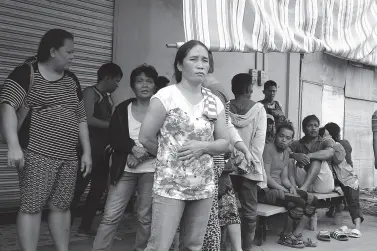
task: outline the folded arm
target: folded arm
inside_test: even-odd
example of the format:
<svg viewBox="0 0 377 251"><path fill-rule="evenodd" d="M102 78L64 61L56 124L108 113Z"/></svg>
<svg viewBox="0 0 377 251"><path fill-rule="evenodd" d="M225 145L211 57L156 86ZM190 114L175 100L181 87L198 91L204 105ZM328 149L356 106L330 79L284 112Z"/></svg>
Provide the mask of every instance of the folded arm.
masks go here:
<svg viewBox="0 0 377 251"><path fill-rule="evenodd" d="M214 156L224 153L225 153L228 148L229 143L228 136L228 130L226 126L224 125L226 124L225 113L223 110L218 116L218 117L215 123L214 136L214 141L210 141L206 142L206 146L204 149L204 153Z"/></svg>
<svg viewBox="0 0 377 251"><path fill-rule="evenodd" d="M162 102L157 98L152 98L149 105L147 113L143 121L139 134L139 141L148 152L155 156L157 155L158 143L157 135L163 124L166 118L166 110ZM160 116L156 116L157 113Z"/></svg>
<svg viewBox="0 0 377 251"><path fill-rule="evenodd" d="M313 153L306 154L310 159L311 160L321 160L323 161L328 160L333 157L334 153L334 149L330 147L327 148Z"/></svg>

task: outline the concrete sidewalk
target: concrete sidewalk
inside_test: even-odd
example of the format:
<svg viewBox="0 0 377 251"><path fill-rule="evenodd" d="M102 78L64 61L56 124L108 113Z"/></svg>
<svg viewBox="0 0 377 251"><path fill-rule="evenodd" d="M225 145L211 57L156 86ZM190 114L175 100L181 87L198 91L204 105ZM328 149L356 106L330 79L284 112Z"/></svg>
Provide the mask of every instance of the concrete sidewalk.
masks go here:
<svg viewBox="0 0 377 251"><path fill-rule="evenodd" d="M354 250L373 251L377 250L376 246L377 230L377 217L369 216L365 216L365 220L362 226L363 237L359 239L351 239L346 242L341 242L333 239L329 242L321 242L316 239L316 235L319 230L327 230L331 231L341 226L334 225L333 220L324 216L324 211L320 211L317 231L313 231L305 230L304 235L306 238L310 238L317 243L318 246L312 250L321 251L337 250L348 251ZM135 238L134 227L136 223L135 219L130 215L126 215L119 227L118 236L122 238L122 240L115 240L113 246L112 251L125 251L132 250L132 246ZM282 246L277 244L278 236L282 228L282 216L274 216L269 219L269 228L272 229L268 232L267 241L261 247L255 246L254 245L253 250L258 251L274 251L279 250L283 251L288 250L294 250L291 248ZM74 237L74 232L73 237L71 242L70 251L91 251L93 239L83 238L79 239ZM342 214L342 225L352 226L348 212L344 211ZM54 245L44 245L40 243L44 246L39 247L37 251L55 251ZM0 245L0 251L16 250L18 249L8 249L7 247ZM96 219L98 225L99 219L100 218ZM1 240L2 233L0 234L0 242Z"/></svg>

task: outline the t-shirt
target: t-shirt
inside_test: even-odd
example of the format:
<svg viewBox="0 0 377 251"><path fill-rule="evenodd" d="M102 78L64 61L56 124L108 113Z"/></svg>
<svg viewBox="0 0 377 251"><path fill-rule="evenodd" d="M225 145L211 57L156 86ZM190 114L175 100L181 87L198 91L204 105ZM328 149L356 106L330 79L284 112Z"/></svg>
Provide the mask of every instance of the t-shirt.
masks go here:
<svg viewBox="0 0 377 251"><path fill-rule="evenodd" d="M27 105L31 107L30 118L25 121L21 131L19 131L21 147L39 154L53 158L67 160L77 160L77 148L79 140L79 123L87 121L80 85L76 76L71 71L65 71L64 76L58 80L54 81L48 81L40 74L37 62L34 65L34 79L32 88L27 98ZM0 92L0 103L7 103L17 110L23 102L29 89L30 75L30 69L29 65L25 64L14 69L5 81Z"/></svg>
<svg viewBox="0 0 377 251"><path fill-rule="evenodd" d="M215 122L208 119L203 115L205 104L205 97L197 104L190 104L175 84L162 89L155 94L152 99L156 98L160 100L166 111L166 118L158 136L158 148L154 186L153 190L155 195L181 200L198 200L207 198L211 198L214 194L215 184L215 176L212 156L205 154L191 162L183 162L178 159L177 154L178 149L187 142L191 140L206 141L213 141L213 137ZM213 93L207 92L216 103L216 112L218 116L224 109L222 102Z"/></svg>
<svg viewBox="0 0 377 251"><path fill-rule="evenodd" d="M290 152L288 148L286 149L282 152L278 152L278 151L275 144L273 143L268 143L265 147L263 154L263 157L264 167L267 175L270 175L271 178L275 180L278 184L282 185L281 176L282 170L283 172L284 167L288 167L289 161L289 154Z"/></svg>
<svg viewBox="0 0 377 251"><path fill-rule="evenodd" d="M291 145L290 148L294 153L303 153L305 154L317 152L321 150L324 150L328 148L333 148L335 143L335 141L330 137L324 137L318 136L318 138L316 142L309 147L306 143L308 139L304 136L302 139L294 141Z"/></svg>
<svg viewBox="0 0 377 251"><path fill-rule="evenodd" d="M286 118L283 111L282 112L282 107L280 103L279 102L275 100L270 104L265 100L260 100L259 102L263 104L265 108L267 114L273 115L275 122L276 125L283 123L285 120L286 122Z"/></svg>
<svg viewBox="0 0 377 251"><path fill-rule="evenodd" d="M134 140L135 144L140 147L143 147L139 141L139 134L141 126L141 123L134 118L132 114L132 103L130 103L127 108L128 110L128 120L129 134L130 138ZM139 164L134 168L129 168L126 164L125 168L126 173L127 172L136 173L143 173L154 172L155 170L155 158L151 159L149 159Z"/></svg>

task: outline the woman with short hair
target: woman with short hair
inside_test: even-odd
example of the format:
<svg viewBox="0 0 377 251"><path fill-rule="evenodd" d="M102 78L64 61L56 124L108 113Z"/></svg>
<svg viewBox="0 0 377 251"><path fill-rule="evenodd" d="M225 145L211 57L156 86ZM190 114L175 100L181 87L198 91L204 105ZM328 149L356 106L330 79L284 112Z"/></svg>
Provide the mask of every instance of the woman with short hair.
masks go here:
<svg viewBox="0 0 377 251"><path fill-rule="evenodd" d="M136 68L131 72L130 79L130 84L136 98L128 99L117 106L112 116L109 128L109 135L110 145L107 150L110 167L110 186L108 192L104 213L93 244L93 251L102 250L110 250L113 242L117 227L132 196L136 190L138 194L137 201L137 206L138 224L136 228L136 237L134 250L141 251L146 248L150 236L152 215L152 191L155 167L154 164L155 158L151 156L141 144L138 139L142 121L146 115L150 100L155 91L156 87L155 82L157 78L158 74L154 67L149 65L144 64Z"/></svg>

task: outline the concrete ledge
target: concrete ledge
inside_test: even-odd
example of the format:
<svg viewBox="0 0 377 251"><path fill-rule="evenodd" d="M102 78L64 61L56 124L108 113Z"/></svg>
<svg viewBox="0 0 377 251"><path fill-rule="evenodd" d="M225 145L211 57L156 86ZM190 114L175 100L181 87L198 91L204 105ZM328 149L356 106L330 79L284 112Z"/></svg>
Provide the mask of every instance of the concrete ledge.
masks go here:
<svg viewBox="0 0 377 251"><path fill-rule="evenodd" d="M260 216L268 217L276 214L288 212L287 211L284 207L270 205L264 204L259 203L258 206L257 211L257 215ZM321 194L319 193L312 193L320 200L322 200L331 198L342 197L340 194L336 193Z"/></svg>
<svg viewBox="0 0 377 251"><path fill-rule="evenodd" d="M283 207L276 206L264 204L260 204L259 202L257 210L257 215L260 216L268 217L269 216L281 213L284 213L288 211Z"/></svg>
<svg viewBox="0 0 377 251"><path fill-rule="evenodd" d="M326 199L339 197L343 197L343 196L337 193L333 192L332 193L324 194L317 193L313 193L313 195L314 195L319 199L321 200Z"/></svg>

